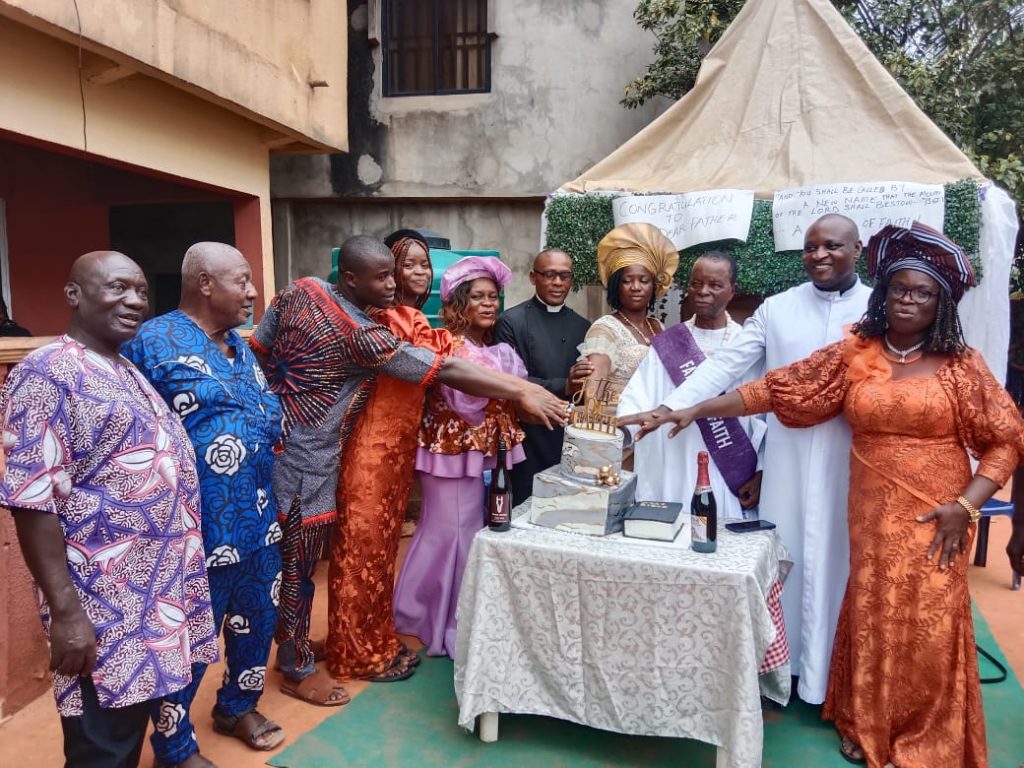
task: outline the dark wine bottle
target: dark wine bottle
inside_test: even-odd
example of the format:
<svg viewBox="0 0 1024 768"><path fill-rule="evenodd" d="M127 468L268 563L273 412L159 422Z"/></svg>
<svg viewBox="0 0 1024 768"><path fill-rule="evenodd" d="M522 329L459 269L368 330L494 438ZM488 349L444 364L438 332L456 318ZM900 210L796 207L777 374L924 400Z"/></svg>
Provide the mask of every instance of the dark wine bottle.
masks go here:
<svg viewBox="0 0 1024 768"><path fill-rule="evenodd" d="M496 466L492 472L488 496L487 510L485 522L491 531L506 531L510 529L511 513L510 473L506 466L507 456L507 448L505 442L502 438L499 442Z"/></svg>
<svg viewBox="0 0 1024 768"><path fill-rule="evenodd" d="M694 551L705 553L710 553L716 551L717 543L717 505L711 486L709 478L709 453L700 450L697 457L698 474L695 488L691 502L691 546Z"/></svg>

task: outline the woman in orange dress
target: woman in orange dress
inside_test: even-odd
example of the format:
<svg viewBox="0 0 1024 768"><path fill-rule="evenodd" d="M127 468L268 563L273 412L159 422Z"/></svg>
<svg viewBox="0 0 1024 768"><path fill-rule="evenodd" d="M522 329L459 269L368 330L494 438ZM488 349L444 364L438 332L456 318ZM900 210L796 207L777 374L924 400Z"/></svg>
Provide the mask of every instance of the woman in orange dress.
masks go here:
<svg viewBox="0 0 1024 768"><path fill-rule="evenodd" d="M886 227L868 243L868 268L877 281L865 315L848 338L725 395L647 422L643 432L674 421L673 434L696 418L774 412L787 427L811 426L843 413L853 431L849 504L850 575L840 614L823 717L835 721L844 759L878 768L987 767L983 712L967 576L967 552L981 507L1007 480L1024 455L1024 423L1007 392L993 377L979 354L964 343L955 304L975 279L963 251L937 231L915 222L910 229ZM969 454L981 462L972 475Z"/></svg>
<svg viewBox="0 0 1024 768"><path fill-rule="evenodd" d="M325 649L328 669L336 679L367 679L378 683L407 679L420 659L407 651L399 640L392 614L392 600L398 544L413 477L417 432L422 418L425 389L414 384L381 375L367 401L348 443L357 449L345 452L336 495L339 520L329 567L328 634ZM396 306L373 315L401 339L445 356L451 352L451 335L445 330L432 329L420 309L428 298L433 276L427 244L413 230L399 230L385 240L395 255Z"/></svg>

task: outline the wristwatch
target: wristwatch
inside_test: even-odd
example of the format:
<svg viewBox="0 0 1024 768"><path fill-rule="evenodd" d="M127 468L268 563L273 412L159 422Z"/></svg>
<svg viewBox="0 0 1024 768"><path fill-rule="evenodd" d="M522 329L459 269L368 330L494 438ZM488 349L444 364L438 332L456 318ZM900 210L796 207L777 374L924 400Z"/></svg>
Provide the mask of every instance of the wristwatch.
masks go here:
<svg viewBox="0 0 1024 768"><path fill-rule="evenodd" d="M981 511L962 495L961 494L956 501L968 512L969 518L969 522L976 523L981 517Z"/></svg>

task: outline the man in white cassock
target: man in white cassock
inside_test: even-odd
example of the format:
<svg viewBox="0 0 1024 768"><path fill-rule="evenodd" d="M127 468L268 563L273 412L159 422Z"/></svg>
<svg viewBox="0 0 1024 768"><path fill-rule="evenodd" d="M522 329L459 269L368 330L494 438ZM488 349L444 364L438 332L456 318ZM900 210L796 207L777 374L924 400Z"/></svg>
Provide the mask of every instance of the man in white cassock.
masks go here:
<svg viewBox="0 0 1024 768"><path fill-rule="evenodd" d="M782 600L793 669L799 675L798 696L808 703L819 704L824 701L835 629L849 571L849 544L846 518L849 477L850 430L841 416L809 429L787 429L770 413L764 445L763 478L760 497L760 516L775 523L794 565L784 585ZM862 318L871 290L859 281L854 266L862 247L856 224L845 216L830 214L819 218L805 234L803 262L811 281L766 299L744 326L739 335L694 372L647 419L654 420L667 411L688 407L735 387L746 372L760 363L766 371L790 364L843 337L843 327Z"/></svg>
<svg viewBox="0 0 1024 768"><path fill-rule="evenodd" d="M699 451L709 451L712 459L709 473L720 519L743 519L746 510L755 516L761 478L756 452L766 430L763 417L742 417L738 419L712 420L669 440L667 430L659 430L636 444L634 470L637 475L636 499L688 503L693 493L697 475L696 457ZM739 336L742 327L729 316L727 306L736 294L737 269L734 257L720 251L710 251L695 260L686 289L696 311L692 318L659 334L622 393L617 412L622 415L654 409L672 394L678 383L695 371L702 361L712 357ZM760 364L756 364L741 381L757 379L762 373Z"/></svg>

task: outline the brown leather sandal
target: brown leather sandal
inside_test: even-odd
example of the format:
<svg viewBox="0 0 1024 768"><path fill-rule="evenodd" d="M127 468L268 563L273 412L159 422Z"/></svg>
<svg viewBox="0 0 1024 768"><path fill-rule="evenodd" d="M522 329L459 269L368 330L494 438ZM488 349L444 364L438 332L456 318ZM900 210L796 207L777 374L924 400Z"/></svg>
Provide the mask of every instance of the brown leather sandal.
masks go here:
<svg viewBox="0 0 1024 768"><path fill-rule="evenodd" d="M853 740L841 735L840 752L842 757L848 762L854 764L865 764L867 761L862 749Z"/></svg>
<svg viewBox="0 0 1024 768"><path fill-rule="evenodd" d="M318 668L315 672L299 681L285 679L280 688L281 692L292 697L318 706L333 707L344 706L350 702L351 698L345 689L326 671Z"/></svg>
<svg viewBox="0 0 1024 768"><path fill-rule="evenodd" d="M222 735L233 736L255 750L262 751L269 751L274 749L284 741L285 735L280 725L264 716L255 709L234 717L225 714L215 705L212 711L213 727L216 732Z"/></svg>
<svg viewBox="0 0 1024 768"><path fill-rule="evenodd" d="M403 641L400 645L399 656L405 659L406 666L415 667L419 666L423 659L416 653L412 652Z"/></svg>
<svg viewBox="0 0 1024 768"><path fill-rule="evenodd" d="M381 683L395 682L405 680L412 676L415 672L415 666L407 663L407 657L400 653L393 660L390 666L384 671L375 675L368 676L362 679L370 682Z"/></svg>

